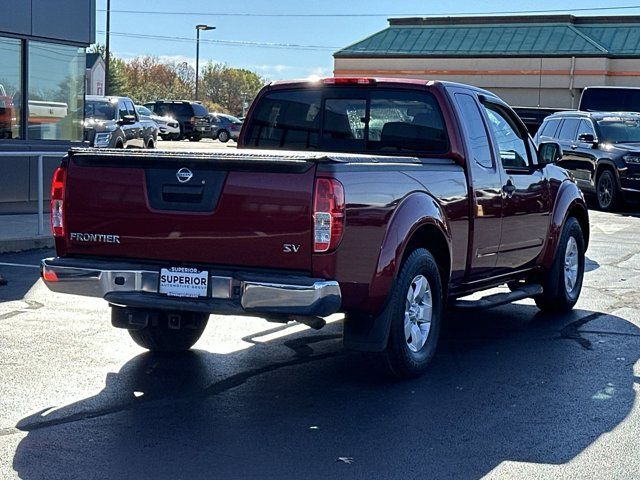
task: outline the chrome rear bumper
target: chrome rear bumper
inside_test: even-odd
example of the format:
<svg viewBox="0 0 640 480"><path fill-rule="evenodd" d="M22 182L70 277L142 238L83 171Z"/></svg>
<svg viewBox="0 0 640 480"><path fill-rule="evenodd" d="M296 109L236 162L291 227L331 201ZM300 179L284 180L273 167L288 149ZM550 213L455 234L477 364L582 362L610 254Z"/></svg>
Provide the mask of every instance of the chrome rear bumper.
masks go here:
<svg viewBox="0 0 640 480"><path fill-rule="evenodd" d="M92 261L76 259L49 258L41 260L41 275L48 288L55 292L103 298L115 305L163 309L189 310L224 314L326 316L337 312L341 305L341 292L338 282L298 276L254 274L243 272L221 272L210 270L208 296L195 299L171 297L158 293L160 267L103 261Z"/></svg>

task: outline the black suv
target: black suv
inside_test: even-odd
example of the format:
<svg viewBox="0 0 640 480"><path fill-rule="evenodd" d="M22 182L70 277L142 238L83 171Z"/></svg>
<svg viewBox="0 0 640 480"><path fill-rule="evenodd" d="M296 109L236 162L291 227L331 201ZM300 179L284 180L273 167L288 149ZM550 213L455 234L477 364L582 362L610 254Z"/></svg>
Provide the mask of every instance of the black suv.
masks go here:
<svg viewBox="0 0 640 480"><path fill-rule="evenodd" d="M180 133L178 140L187 138L191 141L200 141L203 136L210 136L211 131L211 127L208 121L208 111L201 103L184 100L157 100L157 101L143 104L157 115L171 117L178 121L180 128Z"/></svg>
<svg viewBox="0 0 640 480"><path fill-rule="evenodd" d="M611 210L620 203L640 196L640 114L628 112L581 112L574 111L554 114L545 118L535 137L536 143L555 139L563 148L563 157L557 164L571 172L575 178L579 187L586 193L596 194L598 206L603 210Z"/></svg>
<svg viewBox="0 0 640 480"><path fill-rule="evenodd" d="M567 109L544 107L527 107L517 106L512 108L517 114L523 122L532 136L536 134L544 119L548 116L555 113L568 110Z"/></svg>

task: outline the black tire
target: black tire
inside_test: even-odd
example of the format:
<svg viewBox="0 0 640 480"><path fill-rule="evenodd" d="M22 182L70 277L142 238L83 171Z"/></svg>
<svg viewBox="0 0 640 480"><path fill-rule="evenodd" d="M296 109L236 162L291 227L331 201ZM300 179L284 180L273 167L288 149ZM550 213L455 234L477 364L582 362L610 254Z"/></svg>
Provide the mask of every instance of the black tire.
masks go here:
<svg viewBox="0 0 640 480"><path fill-rule="evenodd" d="M551 268L547 271L542 282L543 294L535 299L536 304L540 310L548 312L569 312L577 302L582 288L585 265L585 246L584 239L580 225L576 218L570 216L565 223ZM569 251L567 247L573 237L577 251L577 278L570 289L571 283L567 284L565 277L567 258Z"/></svg>
<svg viewBox="0 0 640 480"><path fill-rule="evenodd" d="M198 340L206 327L209 315L201 313L169 312L159 312L158 315L152 317L145 328L137 330L128 330L132 339L140 346L154 352L183 352L189 350ZM181 319L181 324L179 329L169 328L169 320L172 315L180 315Z"/></svg>
<svg viewBox="0 0 640 480"><path fill-rule="evenodd" d="M155 148L155 144L153 140L154 139L149 139L146 145L147 150L148 149L152 149Z"/></svg>
<svg viewBox="0 0 640 480"><path fill-rule="evenodd" d="M227 143L230 139L231 137L229 132L223 129L219 131L217 137L219 141L223 143Z"/></svg>
<svg viewBox="0 0 640 480"><path fill-rule="evenodd" d="M620 192L615 175L610 169L604 169L598 176L596 183L596 199L599 210L610 211L616 208L618 205L620 197Z"/></svg>
<svg viewBox="0 0 640 480"><path fill-rule="evenodd" d="M194 135L194 136L189 137L189 141L192 142L199 142L202 138L202 137L198 135Z"/></svg>
<svg viewBox="0 0 640 480"><path fill-rule="evenodd" d="M115 144L115 148L119 149L123 149L124 147L124 145L122 141L121 140L117 140Z"/></svg>
<svg viewBox="0 0 640 480"><path fill-rule="evenodd" d="M172 140L172 135L168 134L163 134L165 135L160 135L160 138L164 141L168 141Z"/></svg>
<svg viewBox="0 0 640 480"><path fill-rule="evenodd" d="M388 341L384 354L389 368L394 375L400 378L409 378L416 377L424 373L435 353L441 328L443 309L442 284L437 264L431 253L425 249L420 248L413 251L407 258L393 286L389 302L382 315L389 315L390 329ZM426 339L421 347L414 351L415 345L410 347L414 337L405 335L405 314L410 305L407 299L410 289L415 287L414 281L421 276L428 282L431 295L431 316L430 327L426 333ZM410 329L414 324L409 320Z"/></svg>

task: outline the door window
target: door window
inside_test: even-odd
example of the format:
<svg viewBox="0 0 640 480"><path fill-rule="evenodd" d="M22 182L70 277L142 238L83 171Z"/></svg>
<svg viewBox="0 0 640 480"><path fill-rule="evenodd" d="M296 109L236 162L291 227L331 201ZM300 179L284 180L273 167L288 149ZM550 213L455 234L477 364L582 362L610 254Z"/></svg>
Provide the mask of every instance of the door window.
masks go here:
<svg viewBox="0 0 640 480"><path fill-rule="evenodd" d="M570 118L564 120L558 134L558 139L566 141L574 141L576 137L579 121L578 119Z"/></svg>
<svg viewBox="0 0 640 480"><path fill-rule="evenodd" d="M133 103L129 101L125 101L125 105L127 110L127 115L130 115L136 117L135 107L134 107Z"/></svg>
<svg viewBox="0 0 640 480"><path fill-rule="evenodd" d="M481 114L474 98L470 95L457 93L455 95L456 101L460 109L462 116L462 122L467 133L470 145L475 162L486 168L493 168L493 163L490 144Z"/></svg>
<svg viewBox="0 0 640 480"><path fill-rule="evenodd" d="M119 119L121 120L125 117L124 116L128 115L127 109L125 104L122 100L118 102Z"/></svg>
<svg viewBox="0 0 640 480"><path fill-rule="evenodd" d="M502 164L505 169L520 168L528 168L531 164L525 140L525 136L519 129L515 120L500 106L489 103L483 105L484 106L489 122L490 127L492 131L499 150L499 153Z"/></svg>
<svg viewBox="0 0 640 480"><path fill-rule="evenodd" d="M580 123L578 131L578 136L582 135L583 134L589 134L593 135L594 139L596 136L595 131L590 121L585 120L581 120Z"/></svg>

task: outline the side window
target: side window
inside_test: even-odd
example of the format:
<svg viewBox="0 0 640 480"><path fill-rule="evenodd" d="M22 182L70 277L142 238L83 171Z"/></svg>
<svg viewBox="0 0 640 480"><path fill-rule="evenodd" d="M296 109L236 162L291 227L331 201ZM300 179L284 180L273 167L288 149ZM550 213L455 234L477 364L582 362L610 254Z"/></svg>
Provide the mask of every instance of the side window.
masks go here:
<svg viewBox="0 0 640 480"><path fill-rule="evenodd" d="M490 127L496 140L502 165L506 168L527 168L531 165L524 136L520 131L515 120L504 109L499 106L488 103L484 105L489 121Z"/></svg>
<svg viewBox="0 0 640 480"><path fill-rule="evenodd" d="M462 120L465 129L468 136L470 145L475 162L486 168L493 168L493 163L490 144L481 114L478 106L475 100L471 95L456 93L455 98L462 115Z"/></svg>
<svg viewBox="0 0 640 480"><path fill-rule="evenodd" d="M120 100L118 103L118 107L119 119L122 119L128 114L126 106L123 100Z"/></svg>
<svg viewBox="0 0 640 480"><path fill-rule="evenodd" d="M555 138L555 135L560 122L560 119L550 119L552 120L545 121L538 135L538 137L546 136L545 137Z"/></svg>
<svg viewBox="0 0 640 480"><path fill-rule="evenodd" d="M563 121L560 130L557 136L559 140L570 141L574 141L577 135L579 120L574 118L568 118Z"/></svg>
<svg viewBox="0 0 640 480"><path fill-rule="evenodd" d="M580 123L578 130L578 136L582 134L590 134L594 136L594 139L596 136L595 131L590 121L585 120L581 120Z"/></svg>
<svg viewBox="0 0 640 480"><path fill-rule="evenodd" d="M127 114L132 116L137 117L136 113L135 108L132 102L128 101L125 101L125 105L127 110Z"/></svg>

